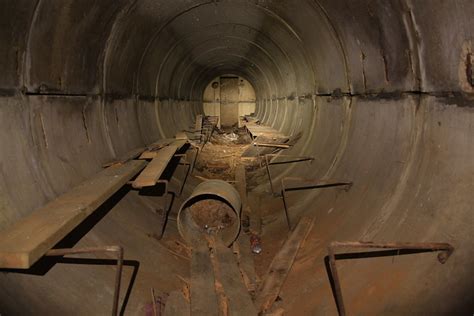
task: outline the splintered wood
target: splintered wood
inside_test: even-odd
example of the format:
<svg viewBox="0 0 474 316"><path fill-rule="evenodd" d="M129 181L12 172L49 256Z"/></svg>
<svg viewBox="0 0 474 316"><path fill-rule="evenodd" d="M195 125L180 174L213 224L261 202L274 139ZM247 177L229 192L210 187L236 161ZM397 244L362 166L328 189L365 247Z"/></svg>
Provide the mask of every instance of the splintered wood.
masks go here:
<svg viewBox="0 0 474 316"><path fill-rule="evenodd" d="M286 279L290 271L296 256L302 244L307 237L313 225L313 221L311 218L303 217L299 222L294 230L290 234L288 238L280 250L274 258L256 296L255 303L260 312L264 312L270 309L272 305L278 297L280 290Z"/></svg>

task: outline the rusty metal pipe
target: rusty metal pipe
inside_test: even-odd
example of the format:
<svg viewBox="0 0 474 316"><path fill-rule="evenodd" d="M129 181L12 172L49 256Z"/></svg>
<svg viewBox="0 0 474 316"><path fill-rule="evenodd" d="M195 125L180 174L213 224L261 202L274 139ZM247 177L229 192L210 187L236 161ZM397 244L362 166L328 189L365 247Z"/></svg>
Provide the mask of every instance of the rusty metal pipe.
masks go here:
<svg viewBox="0 0 474 316"><path fill-rule="evenodd" d="M219 180L208 180L197 185L190 197L183 203L178 212L177 222L179 234L190 244L191 244L203 234L203 227L198 227L191 214L189 208L196 203L202 200L216 200L227 204L232 210L236 217L236 218L232 225L223 230L219 233L224 243L229 246L235 241L240 231L240 224L241 200L240 195L236 189L230 184L225 181Z"/></svg>

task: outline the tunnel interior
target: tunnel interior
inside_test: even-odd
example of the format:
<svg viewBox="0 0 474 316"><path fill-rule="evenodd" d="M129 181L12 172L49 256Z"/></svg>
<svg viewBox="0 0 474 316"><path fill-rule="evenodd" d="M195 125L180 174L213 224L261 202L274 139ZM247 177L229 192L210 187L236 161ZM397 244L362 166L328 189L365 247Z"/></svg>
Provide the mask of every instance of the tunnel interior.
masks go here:
<svg viewBox="0 0 474 316"><path fill-rule="evenodd" d="M474 2L467 0L445 1L310 0L292 1L268 0L214 0L210 1L118 0L51 1L3 0L0 9L0 230L5 231L41 207L102 171L103 165L133 150L191 129L198 115L205 115L214 100L206 100L205 89L217 79L230 75L245 79L255 92L252 118L295 141L289 148L278 152L277 157L311 157L311 161L271 166L274 187L270 187L263 162L247 164L248 206L261 214L261 253L253 255L257 274L262 278L289 234L281 198L271 194L280 192L282 180L289 177L322 182L346 181L352 184L349 190L335 188L294 191L285 196L293 229L300 218L312 218L313 226L301 246L272 309L290 315L337 315L338 311L327 266L328 246L333 241L388 242L447 242L455 249L448 261L441 265L432 252L362 257L341 257L337 264L347 314L362 315L456 315L474 313L474 211L474 79L473 74ZM119 313L145 315L152 301L151 287L158 298L183 287L190 276L189 254L178 232L175 213L202 180L191 173L180 195L143 194L124 185L55 247L85 247L120 245L125 252ZM104 261L100 255L91 259L43 258L29 270L0 269L0 315L55 314L109 314L114 290L113 256ZM196 166L206 167L225 150L242 151L249 144L213 146L218 151L206 156L205 146ZM185 171L179 165L169 179L170 190L178 193ZM171 204L163 239L158 238L162 215ZM221 137L245 128L238 124L235 128L215 135ZM223 179L231 182L235 169ZM212 173L217 177L225 170Z"/></svg>

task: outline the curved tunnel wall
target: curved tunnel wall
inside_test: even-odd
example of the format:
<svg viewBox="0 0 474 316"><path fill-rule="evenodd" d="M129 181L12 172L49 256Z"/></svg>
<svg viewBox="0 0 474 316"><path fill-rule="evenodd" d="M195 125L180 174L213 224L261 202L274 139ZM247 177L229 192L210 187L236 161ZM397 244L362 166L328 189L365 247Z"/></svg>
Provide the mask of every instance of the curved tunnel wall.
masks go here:
<svg viewBox="0 0 474 316"><path fill-rule="evenodd" d="M472 77L471 62L474 4L470 1L293 1L60 1L3 1L0 32L0 103L0 228L4 228L100 170L100 165L129 150L186 129L202 109L202 93L209 80L227 72L245 77L255 86L259 119L289 135L303 135L291 154L315 156L314 163L278 170L277 182L284 175L299 175L316 179L348 179L356 184L347 194L334 191L307 192L290 196L292 217L306 213L316 216L316 226L303 250L297 272L290 275L281 295L287 309L313 314L334 313L334 305L322 263L327 243L332 240L419 241L450 241L457 250L446 266L439 266L430 254L387 260L341 263L341 275L347 306L362 313L402 313L407 312L446 313L472 310L473 270L472 196L474 173ZM64 313L77 308L90 312L108 308L93 303L87 308L66 294L80 290L102 292L90 286L77 284L85 272L56 269L41 281L27 276L2 275L2 298L11 298L22 292L25 310L42 307L41 300L58 303ZM128 196L120 211L111 214L81 242L92 245L118 240L132 248L130 256L140 258L146 272L160 262L134 245L150 245L136 230L154 232L144 202L135 196ZM34 291L24 292L27 285L35 289L48 288L50 295L35 299ZM5 311L19 309L2 299ZM110 236L122 229L128 233L120 237ZM72 280L55 285L58 277ZM139 211L133 214L126 212L131 206ZM295 284L307 285L294 292ZM269 190L264 182L257 190ZM106 271L96 279L109 277ZM124 223L134 223L135 230Z"/></svg>

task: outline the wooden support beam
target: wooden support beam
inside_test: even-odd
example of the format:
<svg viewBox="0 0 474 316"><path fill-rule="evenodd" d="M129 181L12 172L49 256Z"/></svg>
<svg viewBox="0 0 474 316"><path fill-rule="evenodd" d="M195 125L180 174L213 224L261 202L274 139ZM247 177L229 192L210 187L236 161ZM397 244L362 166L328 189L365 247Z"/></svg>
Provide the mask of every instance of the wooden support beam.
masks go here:
<svg viewBox="0 0 474 316"><path fill-rule="evenodd" d="M140 147L132 150L121 156L117 159L113 161L103 164L102 167L105 168L115 165L119 164L123 164L140 156L146 149L145 147Z"/></svg>
<svg viewBox="0 0 474 316"><path fill-rule="evenodd" d="M250 193L248 197L250 201L249 205L252 205L252 208L248 207L249 223L249 229L251 233L256 235L260 235L262 231L262 197L260 194Z"/></svg>
<svg viewBox="0 0 474 316"><path fill-rule="evenodd" d="M247 198L247 189L246 174L245 165L241 164L238 164L236 168L235 175L235 179L236 183L235 185L241 197L242 203L242 209L246 209L248 203Z"/></svg>
<svg viewBox="0 0 474 316"><path fill-rule="evenodd" d="M175 136L176 139L179 140L188 140L188 137L186 133L184 132L178 132Z"/></svg>
<svg viewBox="0 0 474 316"><path fill-rule="evenodd" d="M139 159L143 159L147 160L152 159L159 155L159 151L169 145L177 146L177 151L179 151L189 142L186 140L181 140L177 139L172 141L164 146L156 149L144 151L140 156Z"/></svg>
<svg viewBox="0 0 474 316"><path fill-rule="evenodd" d="M258 276L255 270L254 258L250 246L250 239L248 235L242 232L241 232L236 243L235 243L237 250L237 257L239 268L241 272L244 282L247 288L250 293L255 293L259 282Z"/></svg>
<svg viewBox="0 0 474 316"><path fill-rule="evenodd" d="M255 303L260 312L263 313L271 308L272 305L277 298L294 262L296 256L302 244L307 237L313 225L313 219L304 216L299 222L294 230L290 234L288 238L280 250L275 256L263 281L256 296Z"/></svg>
<svg viewBox="0 0 474 316"><path fill-rule="evenodd" d="M84 182L27 216L0 233L0 268L13 268L26 269L30 267L47 252L124 185L147 164L143 161L131 161L122 165L113 166L103 170L91 179Z"/></svg>
<svg viewBox="0 0 474 316"><path fill-rule="evenodd" d="M278 148L281 149L287 149L291 147L290 145L282 143L266 143L252 142L253 146L260 147Z"/></svg>
<svg viewBox="0 0 474 316"><path fill-rule="evenodd" d="M166 167L176 152L178 147L174 145L170 145L156 152L156 155L153 159L136 179L132 183L133 188L140 189L146 187L154 186L160 178Z"/></svg>

